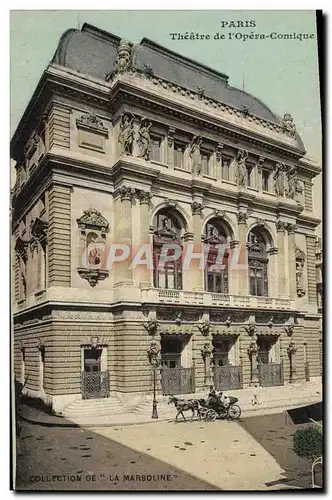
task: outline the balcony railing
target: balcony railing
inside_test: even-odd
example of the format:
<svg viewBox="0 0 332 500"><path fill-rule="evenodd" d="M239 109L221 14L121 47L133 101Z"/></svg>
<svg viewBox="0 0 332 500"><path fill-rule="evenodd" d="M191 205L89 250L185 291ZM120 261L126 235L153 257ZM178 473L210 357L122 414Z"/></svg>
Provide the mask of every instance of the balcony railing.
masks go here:
<svg viewBox="0 0 332 500"><path fill-rule="evenodd" d="M268 309L291 310L295 310L295 301L292 300L269 297L247 296L243 296L220 294L205 292L165 289L148 289L146 293L144 301L149 301L157 303L169 303L211 306L248 308L253 309Z"/></svg>

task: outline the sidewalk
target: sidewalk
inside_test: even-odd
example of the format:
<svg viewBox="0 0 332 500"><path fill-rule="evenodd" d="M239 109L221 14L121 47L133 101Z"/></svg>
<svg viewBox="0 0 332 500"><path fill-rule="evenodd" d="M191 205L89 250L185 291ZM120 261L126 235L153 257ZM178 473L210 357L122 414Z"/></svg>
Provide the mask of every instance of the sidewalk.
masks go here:
<svg viewBox="0 0 332 500"><path fill-rule="evenodd" d="M48 414L36 408L25 405L21 405L19 409L19 415L24 419L31 423L47 426L64 427L107 427L121 425L129 425L151 423L161 421L173 421L176 415L176 411L173 405L167 405L168 397L158 396L158 419L152 419L152 396L147 396L140 404L127 410L126 412L96 417L82 417L69 420L63 417ZM245 388L245 389L227 391L227 394L238 398L238 402L242 411L242 417L247 417L272 413L279 413L288 409L304 406L322 401L322 386L320 381L312 381L284 386L274 387ZM254 392L256 392L261 403L260 405L252 406L251 399ZM193 395L184 395L185 398L193 397L195 398L204 397L204 395L195 394ZM188 411L186 418L191 419L191 413Z"/></svg>

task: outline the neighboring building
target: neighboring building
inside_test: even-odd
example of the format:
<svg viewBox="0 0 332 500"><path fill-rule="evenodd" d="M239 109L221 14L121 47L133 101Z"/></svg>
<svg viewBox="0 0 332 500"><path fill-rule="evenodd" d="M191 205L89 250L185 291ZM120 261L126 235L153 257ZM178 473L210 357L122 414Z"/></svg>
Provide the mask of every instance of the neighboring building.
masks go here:
<svg viewBox="0 0 332 500"><path fill-rule="evenodd" d="M320 315L317 310L315 229L321 220L313 214L312 180L320 171L320 165L305 158L305 149L290 115L278 118L258 99L229 85L227 76L145 39L137 46L85 23L81 31L72 29L63 34L53 59L45 71L13 137L11 146L17 174L13 198L13 234L15 250L14 364L16 379L26 380L25 393L43 399L59 411L74 399L152 393L152 368L158 365L158 391L162 394L200 392L214 379L217 388L233 389L252 384L280 385L320 376ZM200 269L197 258L187 270L184 261L177 255L163 267L130 266L131 259L110 264L114 244L127 245L135 256L143 244L153 246L153 264L162 260L165 244L172 244L174 252L192 247L199 253L203 242L208 249L206 270ZM228 244L222 267L215 266L219 245Z"/></svg>

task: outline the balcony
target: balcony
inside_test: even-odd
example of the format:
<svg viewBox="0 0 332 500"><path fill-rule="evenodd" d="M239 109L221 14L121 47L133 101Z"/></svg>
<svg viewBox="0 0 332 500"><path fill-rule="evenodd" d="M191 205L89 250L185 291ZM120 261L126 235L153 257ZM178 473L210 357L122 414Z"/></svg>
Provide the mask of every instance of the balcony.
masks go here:
<svg viewBox="0 0 332 500"><path fill-rule="evenodd" d="M295 301L291 300L269 297L243 296L220 294L206 292L165 289L150 289L144 291L143 302L150 302L162 304L196 305L237 308L260 309L295 310Z"/></svg>

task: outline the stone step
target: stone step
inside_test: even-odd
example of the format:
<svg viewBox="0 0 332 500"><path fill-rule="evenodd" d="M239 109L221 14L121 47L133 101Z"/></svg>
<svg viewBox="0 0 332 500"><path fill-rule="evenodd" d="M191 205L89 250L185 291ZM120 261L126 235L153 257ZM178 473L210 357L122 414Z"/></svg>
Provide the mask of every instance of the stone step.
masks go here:
<svg viewBox="0 0 332 500"><path fill-rule="evenodd" d="M114 398L103 398L101 399L96 399L78 400L71 403L63 410L62 414L66 417L78 417L108 415L110 415L124 412L124 408L122 404L118 399Z"/></svg>

